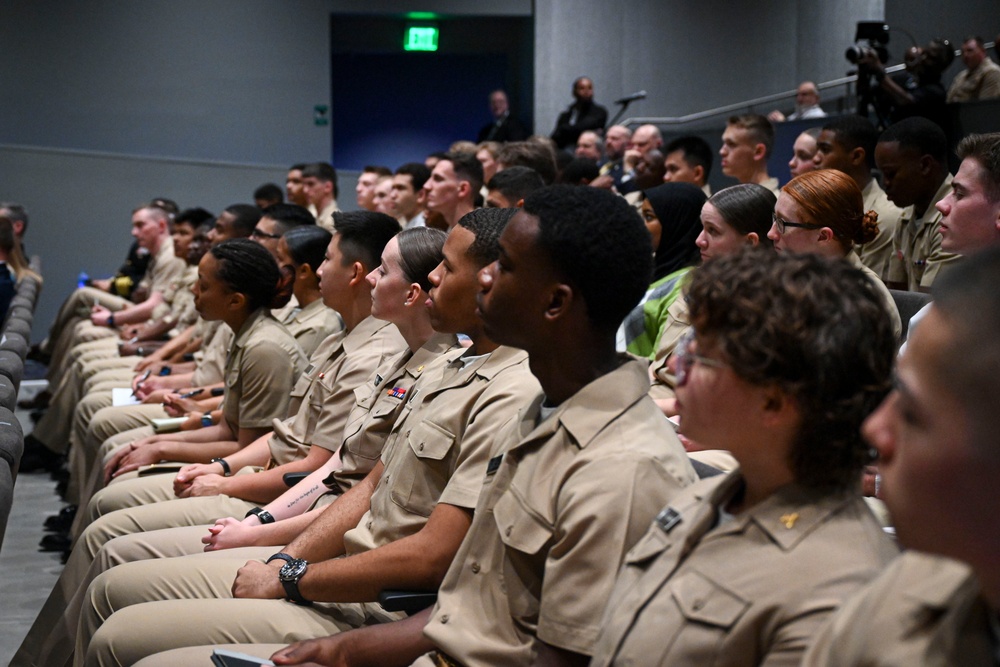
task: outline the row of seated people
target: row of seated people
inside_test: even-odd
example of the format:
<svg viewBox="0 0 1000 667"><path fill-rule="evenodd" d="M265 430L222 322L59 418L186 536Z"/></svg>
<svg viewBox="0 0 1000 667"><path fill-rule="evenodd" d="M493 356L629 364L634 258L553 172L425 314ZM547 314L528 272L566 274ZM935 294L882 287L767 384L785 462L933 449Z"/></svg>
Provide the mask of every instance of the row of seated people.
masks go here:
<svg viewBox="0 0 1000 667"><path fill-rule="evenodd" d="M340 314L345 329L322 342L296 382L296 356L278 327L259 337L282 275L272 255L251 242L222 241L200 260L194 295L199 314L236 332L225 375L224 422L189 434L107 440L98 482L114 480L79 513L77 542L65 571L13 664L130 664L167 648L227 641L284 642L336 631L337 637L286 651L283 664L354 649L375 664L407 663L426 653L425 664L528 664L538 659L607 662L657 651L663 662L684 662L709 650L732 650L749 664L799 656L840 602L882 571L895 552L858 492L867 449L860 435L861 422L887 393L901 326L882 282L851 253L855 242L868 242L878 227L853 179L831 169L794 178L777 197L757 184L725 189L708 201L694 185L667 184L646 192L641 220L624 200L595 188L545 187L526 196L523 210L480 208L464 214L447 235L428 229L399 230L398 221L377 213L335 214L335 232L317 271L322 302ZM997 135L963 142L963 166L943 207L948 249L967 255L997 238ZM399 618L373 602L384 588L431 589L441 587L434 610L360 633L345 630ZM295 451L315 472L283 495L279 480ZM136 475L137 469L159 461L195 461L175 475ZM623 338L634 356L673 358L652 372L616 354ZM715 469L739 467L716 479L694 482L705 448ZM287 418L255 427L242 421L267 405ZM188 664L192 659L166 654L143 664ZM662 412L679 415L683 447ZM758 551L752 574L742 563L748 551ZM690 270L692 247L707 261ZM657 407L647 396L656 389L667 393ZM347 375L353 357L363 369Z"/></svg>

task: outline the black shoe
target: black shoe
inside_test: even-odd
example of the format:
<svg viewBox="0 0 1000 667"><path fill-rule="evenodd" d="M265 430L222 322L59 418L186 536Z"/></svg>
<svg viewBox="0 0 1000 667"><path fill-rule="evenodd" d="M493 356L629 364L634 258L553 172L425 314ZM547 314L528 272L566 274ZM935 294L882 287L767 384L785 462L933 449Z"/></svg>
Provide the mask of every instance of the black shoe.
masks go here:
<svg viewBox="0 0 1000 667"><path fill-rule="evenodd" d="M51 358L50 354L42 351L40 344L34 344L29 349L26 358L46 365L50 362Z"/></svg>
<svg viewBox="0 0 1000 667"><path fill-rule="evenodd" d="M66 565L67 562L71 554L71 549L67 549L62 552L60 556L60 560L61 564Z"/></svg>
<svg viewBox="0 0 1000 667"><path fill-rule="evenodd" d="M66 465L61 465L54 470L50 471L50 476L53 481L60 482L68 481L70 476L70 471Z"/></svg>
<svg viewBox="0 0 1000 667"><path fill-rule="evenodd" d="M69 505L61 509L58 514L52 515L45 519L43 526L46 532L67 533L71 528L77 512L77 505Z"/></svg>
<svg viewBox="0 0 1000 667"><path fill-rule="evenodd" d="M45 410L34 410L29 413L29 417L32 423L32 424L36 425L45 414Z"/></svg>
<svg viewBox="0 0 1000 667"><path fill-rule="evenodd" d="M17 406L18 408L26 410L43 410L48 408L53 394L47 390L43 390L31 399L18 401Z"/></svg>
<svg viewBox="0 0 1000 667"><path fill-rule="evenodd" d="M68 479L63 481L59 481L56 486L56 491L59 496L63 501L67 501L66 495L68 490Z"/></svg>
<svg viewBox="0 0 1000 667"><path fill-rule="evenodd" d="M26 473L41 471L52 471L62 466L63 456L48 449L41 441L30 434L24 437L24 450L19 467L19 472Z"/></svg>
<svg viewBox="0 0 1000 667"><path fill-rule="evenodd" d="M61 552L70 550L72 545L71 539L68 533L54 533L44 536L40 542L39 547L40 551L47 552Z"/></svg>

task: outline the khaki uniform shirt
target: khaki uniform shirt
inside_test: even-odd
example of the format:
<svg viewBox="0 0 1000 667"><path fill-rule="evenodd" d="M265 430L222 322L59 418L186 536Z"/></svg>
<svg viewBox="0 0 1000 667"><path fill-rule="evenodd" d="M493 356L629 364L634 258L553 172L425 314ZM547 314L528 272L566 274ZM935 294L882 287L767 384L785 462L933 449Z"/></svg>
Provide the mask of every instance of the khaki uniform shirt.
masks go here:
<svg viewBox="0 0 1000 667"><path fill-rule="evenodd" d="M947 103L990 99L1000 97L1000 67L988 57L975 69L971 70L965 69L956 76L948 91Z"/></svg>
<svg viewBox="0 0 1000 667"><path fill-rule="evenodd" d="M150 317L151 320L156 320L170 316L177 322L179 312L183 308L194 310L193 294L191 288L197 279L197 266L186 265L184 269L178 277L172 281L163 293L164 301L154 308Z"/></svg>
<svg viewBox="0 0 1000 667"><path fill-rule="evenodd" d="M163 239L157 252L151 259L143 278L138 285L147 289L150 294L157 292L164 294L169 291L171 283L180 278L186 266L186 262L174 255L172 239L168 237Z"/></svg>
<svg viewBox="0 0 1000 667"><path fill-rule="evenodd" d="M301 349L284 327L274 319L266 309L258 309L244 324L236 336L225 365L225 390L222 408L223 417L235 436L240 428L268 428L275 417L285 415L288 410L290 392L306 363L306 358Z"/></svg>
<svg viewBox="0 0 1000 667"><path fill-rule="evenodd" d="M894 334L898 342L902 339L902 325L900 316L895 302L889 290L878 275L870 268L864 265L856 252L851 250L846 257L847 261L854 267L862 271L875 288L890 318Z"/></svg>
<svg viewBox="0 0 1000 667"><path fill-rule="evenodd" d="M341 316L334 310L326 306L321 299L317 299L305 307L297 309L288 316L286 320L281 321L303 349L307 356L311 356L321 342L332 334L344 331L344 325Z"/></svg>
<svg viewBox="0 0 1000 667"><path fill-rule="evenodd" d="M339 210L335 200L316 215L316 224L332 233L334 232L334 225L333 214Z"/></svg>
<svg viewBox="0 0 1000 667"><path fill-rule="evenodd" d="M885 193L875 179L871 179L862 192L864 201L863 207L864 211L874 210L878 215L879 232L875 239L856 248L862 263L876 273L883 281L888 280L888 269L893 247L893 237L905 211L891 203Z"/></svg>
<svg viewBox="0 0 1000 667"><path fill-rule="evenodd" d="M279 464L304 457L310 447L314 445L333 451L340 447L348 415L354 402L355 390L364 384L380 365L405 348L405 342L394 325L369 316L349 332L332 334L319 345L310 359L309 364L291 391L291 405L287 419L274 419L272 426L274 433L268 441L272 459Z"/></svg>
<svg viewBox="0 0 1000 667"><path fill-rule="evenodd" d="M225 377L225 366L229 349L232 345L234 334L230 327L219 321L209 322L199 318L198 326L202 342L200 348L194 353L195 369L192 379L192 386L201 387L223 382Z"/></svg>
<svg viewBox="0 0 1000 667"><path fill-rule="evenodd" d="M687 300L681 294L669 307L667 311L667 318L653 360L650 365L651 385L649 395L654 399L674 398L676 382L674 375L668 370L668 361L681 337L690 326Z"/></svg>
<svg viewBox="0 0 1000 667"><path fill-rule="evenodd" d="M466 365L461 358L469 352L462 348L445 356L447 363L437 364L417 395L408 401L392 430L382 453L384 471L371 498L371 508L344 538L346 555L354 555L417 533L426 523L438 502L469 509L474 508L479 494L482 472L487 465L497 428L538 395L539 386L528 368L527 354L523 351L501 346L488 355L482 355Z"/></svg>
<svg viewBox="0 0 1000 667"><path fill-rule="evenodd" d="M645 369L640 362L628 361L615 370L591 382L539 423L543 396L509 422L497 437L492 460L478 471L482 489L472 525L440 588L438 602L423 633L440 649L464 666L531 665L538 653L539 641L571 651L591 655L613 579L626 552L640 538L659 509L696 478L684 450L661 413L647 396L648 382Z"/></svg>
<svg viewBox="0 0 1000 667"><path fill-rule="evenodd" d="M421 378L434 373L427 372L445 359L443 355L459 346L456 336L449 334L436 334L416 352L406 349L397 356L386 361L366 383L354 391L355 404L347 418L342 445L340 449L341 465L326 482L335 493L342 493L364 478L375 466L380 457L386 440L404 405L422 387Z"/></svg>
<svg viewBox="0 0 1000 667"><path fill-rule="evenodd" d="M991 636L988 604L980 597L979 584L968 567L957 561L915 552L907 552L900 556L879 578L844 605L814 641L802 664L811 667L851 667L858 665L893 667L992 667L1000 663L996 642Z"/></svg>
<svg viewBox="0 0 1000 667"><path fill-rule="evenodd" d="M939 228L942 214L935 208L935 204L946 196L951 189L952 177L949 173L937 191L923 216L919 219L913 219L913 207L907 208L893 237L893 253L890 259L888 281L906 284L909 291L918 291L922 288L929 288L943 267L953 263L959 259L959 255L946 252L941 249L941 239Z"/></svg>
<svg viewBox="0 0 1000 667"><path fill-rule="evenodd" d="M805 649L829 615L848 597L877 575L898 552L857 493L823 495L796 485L785 486L763 502L719 524L720 510L744 485L739 471L704 480L688 489L660 513L646 535L628 554L609 603L592 666L617 665L798 665Z"/></svg>
<svg viewBox="0 0 1000 667"><path fill-rule="evenodd" d="M780 192L780 183L777 177L769 177L759 184L770 190L777 196Z"/></svg>

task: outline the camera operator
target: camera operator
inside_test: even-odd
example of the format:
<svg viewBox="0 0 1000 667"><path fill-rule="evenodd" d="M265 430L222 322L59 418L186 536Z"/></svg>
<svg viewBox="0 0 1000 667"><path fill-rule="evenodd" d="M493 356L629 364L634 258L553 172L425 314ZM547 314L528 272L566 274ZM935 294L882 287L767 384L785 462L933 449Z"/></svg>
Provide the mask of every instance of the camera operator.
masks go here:
<svg viewBox="0 0 1000 667"><path fill-rule="evenodd" d="M857 60L858 74L859 114L866 115L869 103L873 106L880 126L885 127L906 117L921 116L930 119L943 128L948 125L945 107L946 91L941 82L942 74L954 59L954 48L946 39L936 38L926 46L909 48L904 59L906 70L890 76L886 75L884 63L873 50L866 50Z"/></svg>

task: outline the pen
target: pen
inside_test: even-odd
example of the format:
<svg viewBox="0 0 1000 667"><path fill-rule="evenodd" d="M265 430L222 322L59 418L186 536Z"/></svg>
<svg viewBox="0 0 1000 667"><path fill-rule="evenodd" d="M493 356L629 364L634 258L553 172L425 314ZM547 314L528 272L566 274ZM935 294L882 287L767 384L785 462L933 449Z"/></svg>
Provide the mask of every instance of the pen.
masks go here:
<svg viewBox="0 0 1000 667"><path fill-rule="evenodd" d="M198 388L193 390L179 395L179 398L182 399L191 398L200 394L205 390L202 388Z"/></svg>
<svg viewBox="0 0 1000 667"><path fill-rule="evenodd" d="M136 384L136 389L142 385L145 380L149 378L151 371L149 368L144 373L140 379ZM132 395L133 397L136 395L133 389Z"/></svg>

